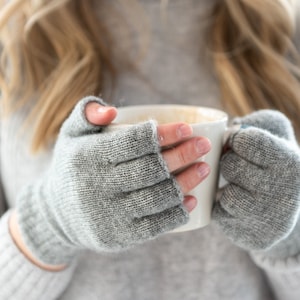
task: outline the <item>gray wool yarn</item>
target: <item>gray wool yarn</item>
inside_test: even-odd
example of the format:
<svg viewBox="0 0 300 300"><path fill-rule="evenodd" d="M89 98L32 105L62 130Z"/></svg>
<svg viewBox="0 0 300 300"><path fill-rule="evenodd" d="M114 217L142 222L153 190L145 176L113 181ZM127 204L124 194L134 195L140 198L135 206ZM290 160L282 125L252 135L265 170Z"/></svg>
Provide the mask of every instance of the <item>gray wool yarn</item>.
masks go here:
<svg viewBox="0 0 300 300"><path fill-rule="evenodd" d="M113 132L105 132L102 126L94 126L86 120L84 112L85 106L90 102L104 103L101 99L90 96L80 101L62 127L55 146L52 164L46 175L32 184L25 187L17 201L17 212L20 229L26 244L35 256L43 262L54 264L68 263L79 249L87 249L98 251L114 252L123 250L156 237L177 227L184 224L188 221L188 213L182 204L183 195L178 184L175 179L169 172L161 154L158 141L156 123L152 121L138 124L126 129Z"/></svg>
<svg viewBox="0 0 300 300"><path fill-rule="evenodd" d="M281 256L287 255L285 245L293 244L299 248L293 250L294 254L300 251L300 240L292 242L288 239L300 235L293 232L300 226L296 226L299 218L300 202L300 153L290 121L282 113L271 110L262 110L234 120L233 124L241 124L242 128L230 136L228 143L229 150L223 157L221 161L221 173L229 183L225 186L219 199L214 208L213 215L214 220L233 242L246 250L259 251L276 255L271 249L276 249L277 254Z"/></svg>

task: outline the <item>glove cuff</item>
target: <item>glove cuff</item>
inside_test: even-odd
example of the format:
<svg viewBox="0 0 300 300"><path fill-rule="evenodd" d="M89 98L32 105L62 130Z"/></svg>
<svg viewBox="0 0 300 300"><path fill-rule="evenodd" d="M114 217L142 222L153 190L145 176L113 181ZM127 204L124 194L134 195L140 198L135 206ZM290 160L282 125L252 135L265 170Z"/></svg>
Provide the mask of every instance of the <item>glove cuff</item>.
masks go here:
<svg viewBox="0 0 300 300"><path fill-rule="evenodd" d="M34 186L27 186L22 192L18 199L18 203L16 208L18 225L23 240L26 246L34 256L38 260L42 263L56 265L65 264L69 264L77 254L78 250L76 247L63 238L64 234L58 230L58 225L55 229L49 220L51 214L47 213L50 210L42 206L42 193L37 193L38 187Z"/></svg>
<svg viewBox="0 0 300 300"><path fill-rule="evenodd" d="M260 259L264 258L277 259L287 259L293 257L294 257L300 254L300 218L299 218L297 223L293 229L293 231L285 238L279 241L279 242L269 249L264 251L254 252L253 251L253 256L261 257L260 258Z"/></svg>

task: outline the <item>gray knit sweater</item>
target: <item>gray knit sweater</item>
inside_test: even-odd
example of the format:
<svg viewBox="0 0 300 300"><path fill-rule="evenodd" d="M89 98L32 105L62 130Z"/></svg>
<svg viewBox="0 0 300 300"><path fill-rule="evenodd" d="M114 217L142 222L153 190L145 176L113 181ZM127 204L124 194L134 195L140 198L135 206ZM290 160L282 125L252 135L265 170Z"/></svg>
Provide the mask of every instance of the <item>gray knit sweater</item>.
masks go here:
<svg viewBox="0 0 300 300"><path fill-rule="evenodd" d="M94 299L111 300L204 299L241 300L239 299L263 300L274 299L291 300L300 298L300 255L282 260L273 260L258 256L253 257L230 242L213 223L202 229L184 233L168 234L119 254L96 254L89 251L83 252L66 270L59 272L48 272L40 269L27 260L14 244L8 230L8 220L10 209L0 218L0 300L47 299L73 300ZM171 0L168 9L169 14L168 23L164 24L160 21L160 0L141 0L149 19L153 34L148 54L141 66L141 71L152 81L152 86L146 83L133 74L123 72L118 79L117 90L113 97L115 105L124 105L142 103L184 103L220 107L218 86L208 64L202 37L208 21L207 12L215 1L195 0ZM48 168L51 157L51 151L35 156L29 155L27 133L19 130L25 114L19 113L6 120L1 122L1 143L0 147L2 194L0 201L0 210L4 211L6 206L13 208L20 189L27 183L36 179ZM105 17L105 9L99 10L99 17ZM123 32L114 27L117 35ZM110 2L106 0L103 5Z"/></svg>

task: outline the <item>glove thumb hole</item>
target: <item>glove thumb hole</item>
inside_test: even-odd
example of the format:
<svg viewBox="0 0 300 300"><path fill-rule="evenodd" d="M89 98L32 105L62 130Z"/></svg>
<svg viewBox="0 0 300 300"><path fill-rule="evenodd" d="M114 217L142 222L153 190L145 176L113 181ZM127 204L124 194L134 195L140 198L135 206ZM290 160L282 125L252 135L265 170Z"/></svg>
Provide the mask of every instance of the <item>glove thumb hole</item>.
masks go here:
<svg viewBox="0 0 300 300"><path fill-rule="evenodd" d="M102 107L107 107L107 104L101 99L97 97L92 96L88 96L80 100L74 108L70 115L66 120L63 125L61 130L63 134L74 137L80 136L96 132L101 132L103 126L108 124L115 116L117 112L109 112L105 113L104 110L97 115L95 107L92 103L96 103ZM89 111L87 115L86 107L89 107ZM114 108L111 109L115 110Z"/></svg>

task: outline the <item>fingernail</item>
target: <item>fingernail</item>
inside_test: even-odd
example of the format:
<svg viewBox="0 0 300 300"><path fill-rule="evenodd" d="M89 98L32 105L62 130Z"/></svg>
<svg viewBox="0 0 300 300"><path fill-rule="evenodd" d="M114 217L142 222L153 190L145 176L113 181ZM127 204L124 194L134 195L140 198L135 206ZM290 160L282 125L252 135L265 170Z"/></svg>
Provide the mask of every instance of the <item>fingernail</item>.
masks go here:
<svg viewBox="0 0 300 300"><path fill-rule="evenodd" d="M103 114L104 114L110 110L114 108L110 107L100 106L97 110L98 113Z"/></svg>
<svg viewBox="0 0 300 300"><path fill-rule="evenodd" d="M199 175L201 178L205 178L210 172L210 167L208 165L204 164L200 164L198 167L198 171L197 169Z"/></svg>
<svg viewBox="0 0 300 300"><path fill-rule="evenodd" d="M211 145L209 141L205 139L198 139L196 142L196 148L197 152L201 154L204 153L202 154L209 152L210 148L211 150Z"/></svg>
<svg viewBox="0 0 300 300"><path fill-rule="evenodd" d="M195 197L191 196L186 196L184 200L184 205L188 211L189 212L191 212L197 205L197 201Z"/></svg>
<svg viewBox="0 0 300 300"><path fill-rule="evenodd" d="M191 126L187 124L183 124L178 127L177 132L178 137L183 138L191 136L192 132L192 128Z"/></svg>

